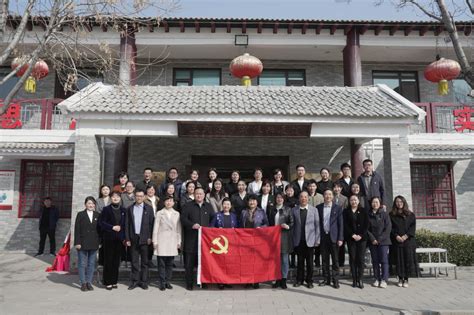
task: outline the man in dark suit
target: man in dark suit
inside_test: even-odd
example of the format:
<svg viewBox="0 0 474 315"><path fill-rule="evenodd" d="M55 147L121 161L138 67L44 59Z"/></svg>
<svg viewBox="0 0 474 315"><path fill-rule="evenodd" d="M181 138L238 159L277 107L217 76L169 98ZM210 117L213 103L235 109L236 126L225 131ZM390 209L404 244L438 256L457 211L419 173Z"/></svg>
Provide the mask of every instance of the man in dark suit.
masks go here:
<svg viewBox="0 0 474 315"><path fill-rule="evenodd" d="M155 183L151 180L153 175L153 171L150 167L146 167L143 172L143 181L138 182L135 189L144 191L146 194L146 190L148 186L153 186L155 190L156 194L157 193L159 192L158 187Z"/></svg>
<svg viewBox="0 0 474 315"><path fill-rule="evenodd" d="M145 192L141 190L135 190L135 202L127 210L125 229L125 237L126 245L130 248L132 263L132 282L128 289L131 290L139 286L144 290L148 289L148 248L152 241L152 236L154 220L154 212L152 207L144 203Z"/></svg>
<svg viewBox="0 0 474 315"><path fill-rule="evenodd" d="M307 187L309 183L309 182L305 177L305 166L300 164L299 163L296 167L297 174L297 178L291 182L291 184L294 190L294 196L298 198L299 198L299 194L303 191L307 191Z"/></svg>
<svg viewBox="0 0 474 315"><path fill-rule="evenodd" d="M373 170L373 162L369 159L365 159L363 163L364 172L359 176L357 181L360 187L360 190L362 197L363 195L370 205L370 202L373 197L380 197L382 204L385 210L384 191L384 182L380 174Z"/></svg>
<svg viewBox="0 0 474 315"><path fill-rule="evenodd" d="M342 176L338 181L340 184L342 188L342 192L341 193L349 199L352 194L351 191L351 187L354 182L352 178L351 168L350 164L346 163L342 163L340 167L341 173L342 171Z"/></svg>
<svg viewBox="0 0 474 315"><path fill-rule="evenodd" d="M194 201L191 201L186 204L183 209L180 217L184 232L184 254L185 270L186 290L193 290L194 274L194 268L197 264L198 242L198 230L202 227L208 227L212 218L211 216L214 212L210 204L204 201L205 197L205 193L203 187L197 187L194 192ZM205 285L202 286L204 289Z"/></svg>
<svg viewBox="0 0 474 315"><path fill-rule="evenodd" d="M55 234L57 223L59 219L59 210L53 205L50 197L45 197L43 200L43 204L40 209L39 225L40 235L39 249L35 257L38 256L43 255L45 245L46 237L49 236L50 248L50 255L55 256L56 247Z"/></svg>
<svg viewBox="0 0 474 315"><path fill-rule="evenodd" d="M339 247L343 245L343 218L342 214L343 212L342 208L333 201L334 197L332 190L326 190L324 193L324 203L317 206L319 214L321 234L321 249L323 269L323 276L325 279L319 283L319 286L331 285L331 275L329 269L329 257L331 257L332 263L332 279L334 288L339 288L339 283L338 279L339 275L339 266L338 257Z"/></svg>

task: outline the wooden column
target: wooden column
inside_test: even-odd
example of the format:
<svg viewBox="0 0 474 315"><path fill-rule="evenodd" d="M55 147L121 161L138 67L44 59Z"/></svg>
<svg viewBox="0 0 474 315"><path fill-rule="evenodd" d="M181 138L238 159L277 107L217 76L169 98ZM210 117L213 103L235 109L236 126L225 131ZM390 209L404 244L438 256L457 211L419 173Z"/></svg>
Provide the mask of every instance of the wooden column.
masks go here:
<svg viewBox="0 0 474 315"><path fill-rule="evenodd" d="M353 87L362 85L362 75L360 49L359 34L357 28L353 28L346 34L346 45L343 51L344 84L344 85ZM365 158L362 144L358 144L353 137L350 142L351 144L351 155L352 177L357 178L362 172L362 162Z"/></svg>
<svg viewBox="0 0 474 315"><path fill-rule="evenodd" d="M120 62L119 75L120 83L126 85L136 85L136 64L137 50L135 36L135 29L126 25L124 30L121 34L120 49Z"/></svg>

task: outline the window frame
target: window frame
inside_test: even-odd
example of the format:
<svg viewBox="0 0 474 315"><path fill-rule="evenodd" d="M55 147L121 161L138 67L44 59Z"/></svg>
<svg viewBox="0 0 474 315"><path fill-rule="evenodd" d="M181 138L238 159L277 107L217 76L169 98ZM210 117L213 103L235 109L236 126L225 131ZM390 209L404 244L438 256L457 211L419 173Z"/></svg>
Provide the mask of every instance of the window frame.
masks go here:
<svg viewBox="0 0 474 315"><path fill-rule="evenodd" d="M286 69L288 68L282 69L277 69L273 68L271 69L265 69L262 71L269 72L284 72L285 74L285 86L300 86L298 85L290 85L288 84L289 78L288 73L292 71L298 72L296 71L301 71L303 75L303 85L301 86L306 86L306 69ZM257 78L257 85L260 86L260 74Z"/></svg>
<svg viewBox="0 0 474 315"><path fill-rule="evenodd" d="M397 78L399 82L400 92L399 94L406 98L403 94L402 81L402 74L414 74L415 76L416 92L416 99L411 102L415 103L420 102L421 98L420 93L419 74L418 71L402 71L392 70L394 71L388 70L372 70L372 84L375 85L375 75L378 73L390 73L397 74Z"/></svg>
<svg viewBox="0 0 474 315"><path fill-rule="evenodd" d="M421 216L417 215L417 213L414 208L413 211L417 219L437 219L435 220L444 219L457 219L456 198L455 192L454 173L454 163L451 161L410 161L410 177L412 177L411 170L411 165L438 165L442 164L447 166L448 171L450 175L450 184L451 188L450 192L451 196L451 203L452 211L451 215L447 216L426 216L428 215ZM413 199L413 185L411 185L412 193L412 201ZM410 184L413 184L412 179Z"/></svg>
<svg viewBox="0 0 474 315"><path fill-rule="evenodd" d="M223 85L222 84L222 69L220 68L183 68L179 67L177 68L173 68L173 86L177 86L177 82L182 83L188 82L188 86L193 86L194 71L215 70L217 70L219 74L219 86ZM190 79L186 80L182 79L176 79L176 71L180 71L183 70L190 71Z"/></svg>
<svg viewBox="0 0 474 315"><path fill-rule="evenodd" d="M32 214L21 215L24 211L23 206L24 208L24 204L25 195L24 190L26 171L26 166L28 162L38 163L43 163L43 165L46 163L67 163L71 164L72 169L74 170L74 160L51 160L29 159L21 159L20 177L19 190L18 213L18 218L21 219L31 219L29 218L38 219L39 217L39 211ZM71 210L68 214L64 214L65 211L61 211L59 208L59 219L70 219L73 210L72 207L72 199L71 201ZM71 185L71 196L72 198L73 186L73 182ZM41 196L39 201L41 205L42 200L45 196ZM43 191L44 187L45 178L43 175ZM53 205L55 205L55 202L53 198ZM72 181L74 177L74 173L72 179Z"/></svg>

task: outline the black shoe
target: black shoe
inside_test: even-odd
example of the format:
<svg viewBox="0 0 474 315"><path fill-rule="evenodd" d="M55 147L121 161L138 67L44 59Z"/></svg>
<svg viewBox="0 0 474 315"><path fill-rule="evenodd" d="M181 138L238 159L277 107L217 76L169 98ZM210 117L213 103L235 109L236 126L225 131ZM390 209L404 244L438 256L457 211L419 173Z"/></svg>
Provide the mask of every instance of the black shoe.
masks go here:
<svg viewBox="0 0 474 315"><path fill-rule="evenodd" d="M272 284L272 288L277 288L281 286L281 280L277 280Z"/></svg>
<svg viewBox="0 0 474 315"><path fill-rule="evenodd" d="M232 288L232 285L228 284L224 284L224 287L227 288Z"/></svg>
<svg viewBox="0 0 474 315"><path fill-rule="evenodd" d="M224 290L225 286L222 284L218 284L219 291L220 290Z"/></svg>
<svg viewBox="0 0 474 315"><path fill-rule="evenodd" d="M302 285L302 283L300 282L295 282L293 285L293 287L298 287Z"/></svg>
<svg viewBox="0 0 474 315"><path fill-rule="evenodd" d="M94 290L91 284L92 283L86 283L87 290L92 291Z"/></svg>
<svg viewBox="0 0 474 315"><path fill-rule="evenodd" d="M201 284L201 289L207 289L208 287L208 285L206 284Z"/></svg>
<svg viewBox="0 0 474 315"><path fill-rule="evenodd" d="M330 281L324 280L320 282L319 282L318 286L322 287L323 286L330 285Z"/></svg>
<svg viewBox="0 0 474 315"><path fill-rule="evenodd" d="M256 283L252 285L253 289L258 289L259 287L259 283Z"/></svg>
<svg viewBox="0 0 474 315"><path fill-rule="evenodd" d="M251 288L252 286L252 284L245 284L245 286L243 287L247 288Z"/></svg>
<svg viewBox="0 0 474 315"><path fill-rule="evenodd" d="M355 280L353 280L352 287L355 288L357 287L357 281Z"/></svg>
<svg viewBox="0 0 474 315"><path fill-rule="evenodd" d="M283 289L287 289L287 287L286 278L282 278L281 283L281 288Z"/></svg>
<svg viewBox="0 0 474 315"><path fill-rule="evenodd" d="M138 283L137 282L133 282L128 288L128 290L132 290L138 287Z"/></svg>
<svg viewBox="0 0 474 315"><path fill-rule="evenodd" d="M193 285L186 285L186 290L191 291L193 290Z"/></svg>
<svg viewBox="0 0 474 315"><path fill-rule="evenodd" d="M44 254L39 252L35 254L34 257L42 256Z"/></svg>
<svg viewBox="0 0 474 315"><path fill-rule="evenodd" d="M166 290L165 286L161 285L159 287L160 292L161 291L165 291Z"/></svg>
<svg viewBox="0 0 474 315"><path fill-rule="evenodd" d="M166 289L172 289L174 288L170 285L172 284L166 283L165 286Z"/></svg>
<svg viewBox="0 0 474 315"><path fill-rule="evenodd" d="M109 285L107 287L106 285L106 290L107 290L111 291L113 288L113 286Z"/></svg>
<svg viewBox="0 0 474 315"><path fill-rule="evenodd" d="M335 289L339 289L340 288L339 281L338 280L334 280L333 282L333 286Z"/></svg>
<svg viewBox="0 0 474 315"><path fill-rule="evenodd" d="M119 287L117 286L119 285L116 284L112 285L113 290L114 289L117 289Z"/></svg>
<svg viewBox="0 0 474 315"><path fill-rule="evenodd" d="M358 287L361 289L365 288L364 287L364 285L362 281L358 281Z"/></svg>
<svg viewBox="0 0 474 315"><path fill-rule="evenodd" d="M87 291L87 286L84 282L84 284L82 284L80 290L84 292Z"/></svg>
<svg viewBox="0 0 474 315"><path fill-rule="evenodd" d="M309 282L311 283L307 283L306 286L309 290L310 289L314 288L314 287L313 283Z"/></svg>
<svg viewBox="0 0 474 315"><path fill-rule="evenodd" d="M148 284L144 283L143 283L139 286L144 290L148 290L149 286L148 288Z"/></svg>

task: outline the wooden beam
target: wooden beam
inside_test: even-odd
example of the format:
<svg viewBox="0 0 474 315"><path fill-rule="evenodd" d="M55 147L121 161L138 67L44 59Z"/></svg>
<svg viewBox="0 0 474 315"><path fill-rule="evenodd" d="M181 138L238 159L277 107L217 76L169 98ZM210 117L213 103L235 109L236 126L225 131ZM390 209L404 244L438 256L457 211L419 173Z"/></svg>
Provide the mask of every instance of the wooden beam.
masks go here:
<svg viewBox="0 0 474 315"><path fill-rule="evenodd" d="M185 26L183 21L179 21L180 31L182 33L186 32L185 31Z"/></svg>
<svg viewBox="0 0 474 315"><path fill-rule="evenodd" d="M405 27L404 31L404 35L407 36L410 34L414 27L413 25L408 25L410 26Z"/></svg>
<svg viewBox="0 0 474 315"><path fill-rule="evenodd" d="M309 22L305 22L303 25L301 30L301 34L304 34L302 35L306 34L307 29L309 24L307 23Z"/></svg>
<svg viewBox="0 0 474 315"><path fill-rule="evenodd" d="M389 35L392 36L398 31L400 26L397 24L393 26L392 26L389 32Z"/></svg>
<svg viewBox="0 0 474 315"><path fill-rule="evenodd" d="M194 24L195 28L195 32L198 33L200 33L200 23L199 21L195 21Z"/></svg>
<svg viewBox="0 0 474 315"><path fill-rule="evenodd" d="M354 25L351 24L347 25L344 29L344 35L346 35L352 30L353 26Z"/></svg>
<svg viewBox="0 0 474 315"><path fill-rule="evenodd" d="M315 32L318 36L320 34L322 29L323 29L324 24L323 23L319 23L315 30Z"/></svg>
<svg viewBox="0 0 474 315"><path fill-rule="evenodd" d="M231 33L231 22L229 21L227 21L226 26L226 31L227 33Z"/></svg>
<svg viewBox="0 0 474 315"><path fill-rule="evenodd" d="M288 24L287 31L287 33L290 34L292 34L292 32L294 24L295 23L291 22Z"/></svg>
<svg viewBox="0 0 474 315"><path fill-rule="evenodd" d="M330 35L334 35L337 29L338 25L339 24L333 24L330 29Z"/></svg>
<svg viewBox="0 0 474 315"><path fill-rule="evenodd" d="M374 30L374 35L378 36L383 29L384 28L384 24L379 24L379 26L378 24Z"/></svg>
<svg viewBox="0 0 474 315"><path fill-rule="evenodd" d="M261 22L258 22L257 27L257 33L260 33L258 34L262 33L263 26L263 22L259 21Z"/></svg>
<svg viewBox="0 0 474 315"><path fill-rule="evenodd" d="M275 22L274 25L273 29L273 33L276 34L278 33L279 22Z"/></svg>
<svg viewBox="0 0 474 315"><path fill-rule="evenodd" d="M211 33L215 33L216 30L216 26L214 21L213 21L209 24L211 24Z"/></svg>
<svg viewBox="0 0 474 315"><path fill-rule="evenodd" d="M247 23L248 22L244 21L242 23L242 34L246 34L247 27Z"/></svg>
<svg viewBox="0 0 474 315"><path fill-rule="evenodd" d="M363 25L363 26L359 28L359 33L360 35L364 35L369 28L369 26L370 25L367 24Z"/></svg>
<svg viewBox="0 0 474 315"><path fill-rule="evenodd" d="M424 26L420 28L419 32L419 36L424 36L429 29L429 27L428 26Z"/></svg>

